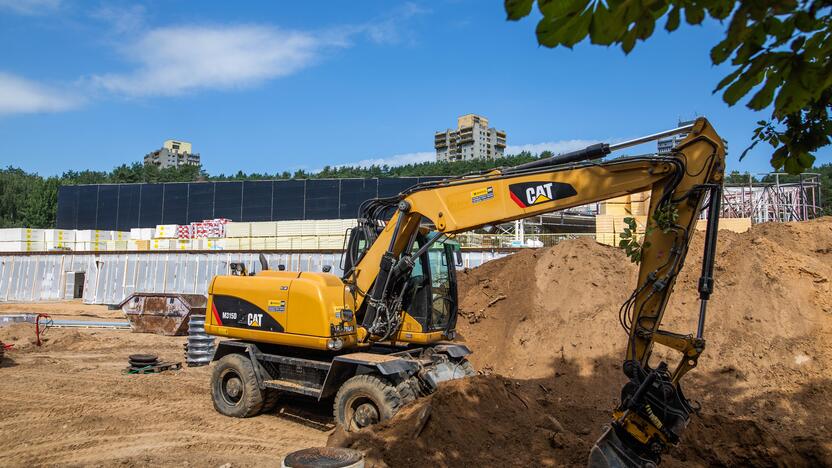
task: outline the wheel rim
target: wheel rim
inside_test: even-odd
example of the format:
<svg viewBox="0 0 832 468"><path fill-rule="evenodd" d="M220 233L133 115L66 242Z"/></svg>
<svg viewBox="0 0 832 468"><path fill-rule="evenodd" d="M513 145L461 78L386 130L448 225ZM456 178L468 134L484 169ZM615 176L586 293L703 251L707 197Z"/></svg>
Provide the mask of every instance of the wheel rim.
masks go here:
<svg viewBox="0 0 832 468"><path fill-rule="evenodd" d="M231 406L235 406L239 403L243 396L244 390L242 379L236 372L230 369L228 369L223 372L220 382L221 388L221 394L224 401Z"/></svg>
<svg viewBox="0 0 832 468"><path fill-rule="evenodd" d="M355 396L347 402L347 410L346 419L349 425L350 430L360 429L380 422L380 413L376 404L369 398L365 396Z"/></svg>

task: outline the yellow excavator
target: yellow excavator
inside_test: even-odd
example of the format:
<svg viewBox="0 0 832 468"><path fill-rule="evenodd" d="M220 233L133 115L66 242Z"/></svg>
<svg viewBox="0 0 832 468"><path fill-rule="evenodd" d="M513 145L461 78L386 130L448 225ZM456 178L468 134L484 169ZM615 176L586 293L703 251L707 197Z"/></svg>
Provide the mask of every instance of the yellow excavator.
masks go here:
<svg viewBox="0 0 832 468"><path fill-rule="evenodd" d="M464 344L454 343L457 308L455 265L459 263L459 246L452 240L457 233L647 190L651 192L648 224L643 237L623 237L620 244L640 267L637 286L618 314L629 337L622 368L628 380L609 426L588 457L591 466L651 466L658 463L662 454L677 443L693 409L679 385L683 376L696 366L705 345L703 334L707 304L713 288L713 269L725 160L724 143L706 119L700 118L692 124L617 144L595 144L584 149L507 168L500 168L414 186L395 197L369 200L360 207L358 226L347 233L340 277L329 272L271 271L261 255L262 271L250 275L241 265L233 265L232 275L216 276L210 286L205 329L209 334L233 339L219 342L214 358L211 385L214 406L222 415L250 417L272 407L281 393L301 394L333 403L336 423L351 431L390 418L407 402L434 391L441 382L476 374L466 357L471 352ZM697 220L707 209L707 227L699 290L701 301L697 330L690 334L673 333L660 327L667 302L684 262ZM678 134L688 134L669 155L624 157L603 161L610 152ZM678 351L678 361L671 364L650 360L655 344Z"/></svg>

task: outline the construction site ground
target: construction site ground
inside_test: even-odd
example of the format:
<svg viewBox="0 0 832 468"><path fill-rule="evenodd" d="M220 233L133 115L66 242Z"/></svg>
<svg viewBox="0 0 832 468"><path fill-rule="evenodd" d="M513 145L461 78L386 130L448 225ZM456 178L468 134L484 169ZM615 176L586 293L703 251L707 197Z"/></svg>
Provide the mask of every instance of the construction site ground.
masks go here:
<svg viewBox="0 0 832 468"><path fill-rule="evenodd" d="M366 452L370 466L572 466L584 464L590 447L609 419L625 377L620 370L627 337L618 324L618 308L633 289L637 268L618 250L583 238L543 249L526 250L460 274L460 334L473 351L472 361L484 375L443 385L437 393L410 405L390 421L353 435L327 429L329 406L317 407L307 400L285 401L277 413L244 420L222 417L212 409L208 386L209 368L189 368L157 375L124 375L128 354L152 351L164 360L183 361L182 338L89 329L49 329L43 347L34 346L34 329L29 323L0 327L0 340L15 345L0 369L0 429L4 466L60 465L121 465L274 466L290 450L327 444L354 447ZM708 347L698 365L683 382L687 397L701 404L679 446L663 459L666 466L831 466L832 385L832 218L803 223L757 225L743 234L721 232L716 267L716 291L710 304L706 332ZM696 237L670 303L664 328L681 332L693 331L698 309L697 284L703 239ZM122 317L121 312L72 302L51 304L0 304L0 313L45 312L56 318L107 320ZM657 348L658 357L672 356Z"/></svg>

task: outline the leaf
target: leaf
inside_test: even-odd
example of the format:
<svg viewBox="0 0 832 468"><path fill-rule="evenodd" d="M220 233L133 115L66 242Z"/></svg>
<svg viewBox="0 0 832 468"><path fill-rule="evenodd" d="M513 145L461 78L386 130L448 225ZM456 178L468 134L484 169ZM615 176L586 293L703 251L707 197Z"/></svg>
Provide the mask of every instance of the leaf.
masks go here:
<svg viewBox="0 0 832 468"><path fill-rule="evenodd" d="M781 169L784 165L786 161L788 150L786 146L782 146L776 150L772 156L770 162L773 168L777 170Z"/></svg>
<svg viewBox="0 0 832 468"><path fill-rule="evenodd" d="M783 80L777 76L771 76L766 79L765 84L752 98L747 105L750 109L757 110L761 110L768 106L772 101L775 91Z"/></svg>
<svg viewBox="0 0 832 468"><path fill-rule="evenodd" d="M800 165L798 157L790 156L785 159L784 168L788 174L796 175L802 172L804 168Z"/></svg>
<svg viewBox="0 0 832 468"><path fill-rule="evenodd" d="M566 46L570 48L585 38L589 32L589 29L592 18L592 14L590 11L586 11L576 17L566 25L564 26L568 32L564 38L563 43Z"/></svg>
<svg viewBox="0 0 832 468"><path fill-rule="evenodd" d="M590 36L592 44L605 45L610 45L616 41L625 30L623 24L617 21L613 21L613 18L605 5L599 3L594 13L591 17L591 21L589 29Z"/></svg>
<svg viewBox="0 0 832 468"><path fill-rule="evenodd" d="M685 10L685 18L687 23L691 25L697 25L701 23L704 19L704 10L701 6L689 4Z"/></svg>
<svg viewBox="0 0 832 468"><path fill-rule="evenodd" d="M665 29L669 32L675 31L679 27L680 23L680 12L679 7L674 6L669 13L667 21L665 27Z"/></svg>
<svg viewBox="0 0 832 468"><path fill-rule="evenodd" d="M735 2L732 0L715 0L712 5L708 6L708 11L711 16L716 19L721 20L727 18L735 6Z"/></svg>
<svg viewBox="0 0 832 468"><path fill-rule="evenodd" d="M631 29L626 32L621 40L621 46L623 51L627 54L631 52L635 45L636 38L637 38L635 29Z"/></svg>
<svg viewBox="0 0 832 468"><path fill-rule="evenodd" d="M804 170L809 169L813 166L816 159L815 156L806 152L804 152L797 155L797 160L801 168L801 172Z"/></svg>
<svg viewBox="0 0 832 468"><path fill-rule="evenodd" d="M541 13L546 17L550 17L557 18L565 16L571 16L585 9L589 2L589 0L538 0L538 7Z"/></svg>
<svg viewBox="0 0 832 468"><path fill-rule="evenodd" d="M736 43L730 36L725 39L712 48L710 53L711 59L713 64L719 64L725 61L730 56L732 51L736 48Z"/></svg>
<svg viewBox="0 0 832 468"><path fill-rule="evenodd" d="M741 154L739 158L740 162L741 161L746 157L747 153L751 150L758 144L760 140L756 140L752 142L752 144L747 147Z"/></svg>
<svg viewBox="0 0 832 468"><path fill-rule="evenodd" d="M507 14L507 20L517 21L530 14L534 0L504 0L504 7Z"/></svg>
<svg viewBox="0 0 832 468"><path fill-rule="evenodd" d="M743 68L738 68L720 81L715 89L714 88L714 93L718 91L727 85L732 82L743 72Z"/></svg>
<svg viewBox="0 0 832 468"><path fill-rule="evenodd" d="M755 86L762 80L763 74L759 73L752 75L747 72L740 76L733 84L728 87L723 95L723 99L729 106L735 104L738 100L744 96Z"/></svg>
<svg viewBox="0 0 832 468"><path fill-rule="evenodd" d="M810 92L803 88L797 80L793 80L786 81L780 89L775 100L775 115L779 116L783 116L797 112L808 103L812 96Z"/></svg>

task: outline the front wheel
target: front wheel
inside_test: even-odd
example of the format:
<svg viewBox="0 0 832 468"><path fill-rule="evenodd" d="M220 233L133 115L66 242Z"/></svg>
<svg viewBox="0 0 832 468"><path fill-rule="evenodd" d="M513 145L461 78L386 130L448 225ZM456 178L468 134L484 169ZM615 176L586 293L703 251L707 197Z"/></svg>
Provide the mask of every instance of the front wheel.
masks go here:
<svg viewBox="0 0 832 468"><path fill-rule="evenodd" d="M265 399L264 393L258 386L254 368L251 361L248 357L238 354L229 354L216 362L211 378L212 399L215 409L223 415L240 418L254 417L262 411Z"/></svg>
<svg viewBox="0 0 832 468"><path fill-rule="evenodd" d="M334 415L337 423L341 425L346 431L355 431L389 419L405 404L404 399L395 386L381 377L372 375L359 375L351 378L342 385L335 398L334 407Z"/></svg>

